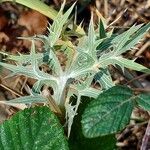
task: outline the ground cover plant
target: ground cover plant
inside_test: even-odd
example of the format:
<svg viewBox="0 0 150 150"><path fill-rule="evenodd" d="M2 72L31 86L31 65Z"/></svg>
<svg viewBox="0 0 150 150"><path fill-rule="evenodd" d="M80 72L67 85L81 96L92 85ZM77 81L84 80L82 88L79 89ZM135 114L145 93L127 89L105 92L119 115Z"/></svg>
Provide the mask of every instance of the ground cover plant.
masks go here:
<svg viewBox="0 0 150 150"><path fill-rule="evenodd" d="M21 97L8 101L1 101L1 103L17 107L17 104L23 104L27 107L24 111L20 111L9 120L0 125L1 136L0 134L1 149L31 149L79 149L79 147L83 149L115 149L115 134L125 128L128 123L129 123L132 112L135 107L140 107L148 111L150 110L149 94L139 93L126 86L115 86L111 77L110 66L120 67L124 73L124 68L127 68L149 74L150 70L132 60L123 57L122 54L133 49L143 36L150 28L150 23L145 25L134 25L123 33L118 34L114 34L112 30L106 30L107 26L102 18L99 22L98 29L94 26L92 13L87 33L83 32L76 35L74 42L68 32L72 33L73 28L66 25L69 17L75 5L73 5L63 14L65 3L63 4L53 23L48 26L48 35L38 35L31 37L23 37L21 38L31 41L31 49L30 54L19 54L19 56L3 53L5 56L5 60L1 61L0 65L13 72L9 75L11 76L23 75L35 79L35 83L31 89L29 89L30 95ZM35 43L38 39L43 42L43 51L38 53ZM67 59L63 64L57 54L58 50ZM14 64L8 62L13 60ZM80 32L83 29L79 26Z"/></svg>

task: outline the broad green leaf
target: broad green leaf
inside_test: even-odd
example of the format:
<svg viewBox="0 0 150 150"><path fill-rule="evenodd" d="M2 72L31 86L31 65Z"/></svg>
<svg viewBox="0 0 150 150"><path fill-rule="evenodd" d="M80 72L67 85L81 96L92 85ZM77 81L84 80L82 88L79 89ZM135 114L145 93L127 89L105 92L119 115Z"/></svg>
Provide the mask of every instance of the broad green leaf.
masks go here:
<svg viewBox="0 0 150 150"><path fill-rule="evenodd" d="M28 150L32 150L30 149L37 150L68 150L68 147L66 139L64 136L63 130L56 116L50 111L48 107L36 107L34 108L26 109L23 111L19 112L15 115L9 120L0 125L0 149L3 150L23 150L21 149Z"/></svg>
<svg viewBox="0 0 150 150"><path fill-rule="evenodd" d="M82 127L83 133L86 137L91 138L102 136L115 133L121 130L129 123L131 114L134 106L133 99L133 94L131 90L129 88L120 86L116 86L109 89L98 96L98 98L91 102L89 104L85 110L82 117Z"/></svg>
<svg viewBox="0 0 150 150"><path fill-rule="evenodd" d="M93 138L88 138L84 137L83 132L82 134L81 121L81 117L86 106L89 102L94 100L88 97L83 97L77 113L79 114L77 116L76 114L74 121L70 137L69 138L69 144L70 150L114 150L116 146L116 139L114 134L109 135L101 137Z"/></svg>
<svg viewBox="0 0 150 150"><path fill-rule="evenodd" d="M137 100L137 104L142 108L147 111L150 111L150 94L148 93L142 93L144 94L139 94L136 99Z"/></svg>

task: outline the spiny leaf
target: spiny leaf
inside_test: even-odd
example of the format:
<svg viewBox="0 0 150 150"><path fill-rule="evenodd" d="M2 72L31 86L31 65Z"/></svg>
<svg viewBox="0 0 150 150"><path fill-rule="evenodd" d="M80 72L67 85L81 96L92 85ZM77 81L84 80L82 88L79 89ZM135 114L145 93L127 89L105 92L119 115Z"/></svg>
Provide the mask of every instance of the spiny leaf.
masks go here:
<svg viewBox="0 0 150 150"><path fill-rule="evenodd" d="M98 56L100 56L103 52L107 52L110 48L114 46L114 42L113 39L118 35L112 34L111 37L108 37L104 38L102 42L100 44L99 42L99 46L98 44L96 49L97 49Z"/></svg>
<svg viewBox="0 0 150 150"><path fill-rule="evenodd" d="M121 52L117 53L119 54L125 52L127 50L129 50L135 46L135 44L137 44L139 42L146 32L147 31L150 29L150 23L148 23L148 24L139 29L131 38L130 40L126 42L126 43L122 49Z"/></svg>
<svg viewBox="0 0 150 150"><path fill-rule="evenodd" d="M101 85L102 89L106 90L112 87L113 85L114 87L114 84L112 80L111 76L108 70L109 69L104 68L106 69L101 69L95 76L94 78L96 83L97 83L97 82Z"/></svg>
<svg viewBox="0 0 150 150"><path fill-rule="evenodd" d="M28 66L24 67L26 66L17 65L5 64L7 63L0 62L0 66L2 66L9 70L13 72L13 75L24 75L35 79L44 80L51 80L56 81L56 78L51 76L52 75L47 74L43 72L39 72L41 73L39 74L32 69L32 66Z"/></svg>
<svg viewBox="0 0 150 150"><path fill-rule="evenodd" d="M88 49L88 53L92 55L93 57L94 59L94 56L96 60L96 56L95 43L96 37L94 27L93 18L93 14L92 14L89 26L88 32L88 36L87 39L88 37L87 41Z"/></svg>
<svg viewBox="0 0 150 150"><path fill-rule="evenodd" d="M49 57L48 64L50 69L52 69L52 71L53 75L57 75L58 76L62 74L62 68L58 59L53 49L49 48L45 50L49 52Z"/></svg>
<svg viewBox="0 0 150 150"><path fill-rule="evenodd" d="M65 23L66 23L68 18L72 11L74 7L75 3L70 7L64 15L62 15L62 12L65 5L65 3L62 4L64 5L62 5L60 10L52 25L49 29L49 37L48 37L50 40L50 46L53 47L56 42L59 38L63 27Z"/></svg>
<svg viewBox="0 0 150 150"><path fill-rule="evenodd" d="M78 56L75 56L75 60L73 61L69 71L70 71L70 77L73 78L84 75L85 76L87 75L85 74L89 73L89 70L87 69L91 68L95 61L94 60L89 54L84 52L81 52L76 55ZM90 72L91 74L92 72L92 71ZM87 73L85 72L87 71Z"/></svg>
<svg viewBox="0 0 150 150"><path fill-rule="evenodd" d="M48 100L47 99L40 95L36 95L38 96L26 96L18 98L11 100L5 102L5 104L9 104L7 105L12 104L20 104L18 103L22 104L21 103L25 104L40 103L44 103Z"/></svg>
<svg viewBox="0 0 150 150"><path fill-rule="evenodd" d="M106 38L97 48L98 52L100 53L104 51L106 51L110 48L113 48L115 51L117 56L123 53L132 48L134 48L135 44L137 44L141 38L142 38L146 31L148 31L150 28L150 23L146 25L141 28L142 24L136 26L134 25L128 30L119 35L115 34L114 34L110 37Z"/></svg>
<svg viewBox="0 0 150 150"><path fill-rule="evenodd" d="M114 52L110 52L110 53L105 54L100 57L99 60L100 65L101 63L101 68L105 67L111 64L114 65L118 65L123 69L125 67L133 70L140 71L146 73L150 73L150 70L147 68L143 66L142 65L135 62L133 61L135 60L129 60L125 58L124 58L121 56L115 56L115 53Z"/></svg>
<svg viewBox="0 0 150 150"><path fill-rule="evenodd" d="M115 49L115 53L118 54L118 55L123 53L125 51L122 51L123 46L128 42L133 34L137 31L138 31L138 29L143 25L136 25L138 26L133 25L130 29L123 33L117 36L114 40L115 42L116 40L117 45Z"/></svg>
<svg viewBox="0 0 150 150"><path fill-rule="evenodd" d="M40 93L41 91L42 86L47 85L48 87L52 87L55 92L58 88L57 82L56 82L53 80L48 79L46 80L39 80L36 82L34 84L32 88L33 92Z"/></svg>
<svg viewBox="0 0 150 150"><path fill-rule="evenodd" d="M37 77L34 73L32 69L30 67L26 67L19 65L15 66L17 65L8 64L1 62L0 61L0 65L13 72L14 74L25 75L29 77L34 78L36 79Z"/></svg>
<svg viewBox="0 0 150 150"><path fill-rule="evenodd" d="M111 88L99 95L97 99L93 101L91 101L85 110L82 117L82 125L83 133L86 137L91 138L106 135L114 133L123 129L129 122L131 113L132 113L133 107L134 106L133 99L133 95L132 91L128 88L126 87L116 86Z"/></svg>
<svg viewBox="0 0 150 150"><path fill-rule="evenodd" d="M114 64L116 64L123 68L124 67L134 70L146 73L150 73L150 70L147 68L143 66L142 65L135 62L133 61L135 60L129 60L122 57L116 57L116 58L112 60Z"/></svg>

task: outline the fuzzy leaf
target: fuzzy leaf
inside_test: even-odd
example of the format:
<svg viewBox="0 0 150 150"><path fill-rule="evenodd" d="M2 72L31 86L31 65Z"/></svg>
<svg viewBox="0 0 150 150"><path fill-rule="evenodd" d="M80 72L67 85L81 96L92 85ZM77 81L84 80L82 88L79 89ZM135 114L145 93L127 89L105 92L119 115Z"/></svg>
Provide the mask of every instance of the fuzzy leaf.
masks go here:
<svg viewBox="0 0 150 150"><path fill-rule="evenodd" d="M71 134L69 140L70 150L116 150L116 141L115 134L108 135L106 136L94 138L85 138L82 132L81 123L81 117L85 108L90 101L93 100L88 97L83 97L77 113L79 114L75 117L73 125Z"/></svg>
<svg viewBox="0 0 150 150"><path fill-rule="evenodd" d="M66 139L63 134L63 130L56 116L50 111L48 107L34 107L36 108L26 109L23 111L19 112L9 120L0 125L0 149L7 150L13 150L11 149L17 150L22 149L27 150L31 149L42 150L40 149L47 150L51 149L56 150L68 150L68 145Z"/></svg>
<svg viewBox="0 0 150 150"><path fill-rule="evenodd" d="M106 91L99 95L99 97L95 100L89 103L89 104L85 110L82 117L82 125L83 133L86 137L91 138L106 135L114 133L123 129L129 122L130 118L133 108L133 95L132 91L128 88L127 87L115 86Z"/></svg>

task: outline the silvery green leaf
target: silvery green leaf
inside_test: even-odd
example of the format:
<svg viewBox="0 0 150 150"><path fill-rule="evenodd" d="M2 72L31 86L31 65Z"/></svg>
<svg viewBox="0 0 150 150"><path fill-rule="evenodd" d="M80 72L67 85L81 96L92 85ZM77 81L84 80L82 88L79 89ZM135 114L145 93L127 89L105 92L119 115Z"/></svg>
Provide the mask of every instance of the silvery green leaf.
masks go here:
<svg viewBox="0 0 150 150"><path fill-rule="evenodd" d="M66 112L66 116L68 128L68 138L70 135L71 129L73 122L73 118L74 120L75 115L77 115L77 111L80 103L81 101L81 95L77 95L77 100L75 105L74 105L68 101L65 103Z"/></svg>
<svg viewBox="0 0 150 150"><path fill-rule="evenodd" d="M92 55L90 56L94 56L92 57L96 59L97 58L96 55L96 50L95 43L96 37L94 27L93 18L93 14L92 14L89 26L88 32L88 36L87 39L88 37L87 41L88 49L88 53Z"/></svg>
<svg viewBox="0 0 150 150"><path fill-rule="evenodd" d="M101 56L103 52L107 52L109 49L115 45L115 41L114 43L113 39L118 36L114 34L112 34L109 38L107 35L106 39L105 37L101 43L98 44L100 45L97 45L97 49L96 47L97 50L97 54L99 58L100 54Z"/></svg>
<svg viewBox="0 0 150 150"><path fill-rule="evenodd" d="M17 98L12 100L6 101L5 100L5 104L11 105L12 104L26 104L39 103L43 103L47 102L47 99L40 95L36 96L26 96Z"/></svg>
<svg viewBox="0 0 150 150"><path fill-rule="evenodd" d="M116 57L116 58L112 60L114 64L116 64L122 67L124 67L134 70L146 73L150 73L150 70L142 65L135 62L133 61L135 60L129 60L122 57Z"/></svg>
<svg viewBox="0 0 150 150"><path fill-rule="evenodd" d="M103 68L105 69L102 69L96 74L94 78L96 81L94 82L97 82L101 85L102 89L106 90L107 89L112 88L110 87L114 86L114 84L112 80L111 76L107 68Z"/></svg>
<svg viewBox="0 0 150 150"><path fill-rule="evenodd" d="M95 61L94 60L88 53L80 52L78 53L77 54L76 59L72 64L70 70L70 77L73 78L74 78L78 76L84 75L89 72L90 69L93 65ZM92 71L91 72L92 74Z"/></svg>
<svg viewBox="0 0 150 150"><path fill-rule="evenodd" d="M79 90L80 95L85 96L92 98L97 98L98 96L102 91L101 89L91 88L93 87L88 87L84 89L80 91Z"/></svg>
<svg viewBox="0 0 150 150"><path fill-rule="evenodd" d="M135 46L135 44L137 44L147 30L149 30L150 26L150 23L141 28L142 24L136 26L134 25L128 30L119 35L115 34L114 34L110 37L106 38L97 48L99 54L99 56L101 52L106 51L110 48L111 48L115 51L116 55L119 55L127 51L128 50L129 50Z"/></svg>
<svg viewBox="0 0 150 150"><path fill-rule="evenodd" d="M50 47L49 49L49 66L53 71L53 73L59 76L61 73L62 75L62 68L58 59L56 55L52 49Z"/></svg>
<svg viewBox="0 0 150 150"><path fill-rule="evenodd" d="M93 79L94 74L92 74L88 73L90 74L85 74L85 76L80 76L82 77L79 76L75 81L75 83L73 83L73 86L75 86L75 88L79 93L82 89L83 90L91 86Z"/></svg>
<svg viewBox="0 0 150 150"><path fill-rule="evenodd" d="M102 68L107 66L111 64L114 65L118 65L123 69L124 67L134 70L143 72L148 73L150 73L150 70L147 68L143 66L142 65L135 62L133 61L135 60L129 60L125 58L124 58L121 56L115 56L115 54L113 51L109 53L101 56L99 60L99 64L100 63Z"/></svg>
<svg viewBox="0 0 150 150"><path fill-rule="evenodd" d="M150 23L148 23L148 24L139 29L131 38L128 42L126 42L124 46L118 54L122 53L128 50L129 50L135 46L135 44L137 44L139 42L146 32L147 31L150 29Z"/></svg>
<svg viewBox="0 0 150 150"><path fill-rule="evenodd" d="M25 66L26 65L30 64L31 62L31 58L32 60L31 55L23 54L18 53L20 54L18 55L12 55L8 54L6 59L15 61L16 62L19 64L21 64ZM38 53L34 55L37 55L35 57L38 61L39 63L42 62L43 58L43 54L42 53Z"/></svg>
<svg viewBox="0 0 150 150"><path fill-rule="evenodd" d="M53 47L55 43L56 43L60 36L62 29L64 25L67 21L68 18L72 11L74 7L75 3L70 7L64 15L62 15L62 11L63 11L65 4L65 0L63 4L64 5L62 5L60 10L56 18L55 18L53 23L52 26L51 25L49 29L48 27L50 34L49 32L50 46Z"/></svg>
<svg viewBox="0 0 150 150"><path fill-rule="evenodd" d="M48 74L43 71L40 71L39 68L39 63L36 58L35 48L35 44L34 41L32 41L31 52L30 54L32 59L31 60L31 65L34 73L37 77L39 80L43 80L41 79L46 80L47 79L48 80L52 80L56 81L56 78Z"/></svg>
<svg viewBox="0 0 150 150"><path fill-rule="evenodd" d="M65 42L63 46L62 44L61 50L63 50L65 55L66 55L67 59L65 69L66 73L67 72L69 68L70 67L72 62L72 58L74 57L75 50L74 49L74 45L70 42L69 41L67 45L67 42Z"/></svg>
<svg viewBox="0 0 150 150"><path fill-rule="evenodd" d="M57 82L54 81L49 79L50 80L39 80L36 82L34 84L32 88L33 91L37 93L40 93L42 86L47 85L49 87L50 87L55 91L59 88L58 87ZM55 92L53 93L55 94Z"/></svg>
<svg viewBox="0 0 150 150"><path fill-rule="evenodd" d="M34 73L34 72L31 68L31 66L23 67L25 66L18 65L14 65L1 62L0 61L0 66L2 66L9 70L13 72L14 75L25 75L29 77L37 79L37 77Z"/></svg>
<svg viewBox="0 0 150 150"><path fill-rule="evenodd" d="M118 54L118 55L123 53L124 52L126 51L122 51L122 49L126 43L130 40L132 35L137 31L138 31L138 29L143 25L136 25L138 26L133 25L132 27L125 32L119 35L115 38L114 37L114 41L116 44L115 49L115 53Z"/></svg>
<svg viewBox="0 0 150 150"><path fill-rule="evenodd" d="M74 120L75 115L77 115L77 111L80 103L81 103L81 98L82 96L86 96L94 98L98 98L97 97L101 92L101 91L91 87L88 87L88 86L82 89L83 90L77 88L79 87L76 86L71 86L71 88L68 92L65 105L66 111L66 116L68 127L68 136L70 135L71 129L73 122L73 118ZM76 103L74 105L71 103L70 102L70 98L74 95L78 96L77 97ZM71 90L74 89L73 91Z"/></svg>

